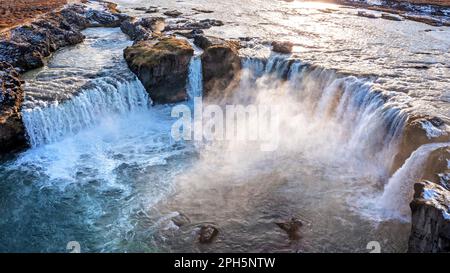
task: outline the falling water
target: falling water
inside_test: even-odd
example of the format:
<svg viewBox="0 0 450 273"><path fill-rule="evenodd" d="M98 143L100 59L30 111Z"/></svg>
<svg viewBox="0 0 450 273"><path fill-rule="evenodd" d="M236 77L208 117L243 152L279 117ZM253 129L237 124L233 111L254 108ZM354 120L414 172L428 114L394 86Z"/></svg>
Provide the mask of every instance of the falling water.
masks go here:
<svg viewBox="0 0 450 273"><path fill-rule="evenodd" d="M102 78L92 82L93 87L87 90L81 92L73 98L60 103L53 103L46 107L38 107L23 110L23 120L26 128L29 141L32 146L37 146L58 141L68 135L72 135L82 130L98 123L101 118L113 114L124 114L131 111L137 111L147 109L149 100L146 92L140 81L134 78L130 81L120 82L112 78Z"/></svg>
<svg viewBox="0 0 450 273"><path fill-rule="evenodd" d="M325 138L333 138L324 140L338 145L331 150L335 153L344 152L360 165L372 165L381 166L387 172L396 152L398 137L401 133L407 116L401 109L387 101L381 93L373 89L370 79L362 79L351 76L342 76L331 70L312 66L275 55L266 60L250 58L243 58L243 71L240 87L235 96L236 101L249 101L248 96L260 97L256 100L260 103L276 103L280 96L287 101L277 102L291 104L293 109L285 113L285 120L291 120L299 113L309 120L305 126L313 125L312 132L316 137L325 134ZM306 127L300 128L296 127L295 135L305 133ZM267 89L274 89L274 96L262 98L268 94ZM281 96L281 90L285 90L285 94ZM286 78L287 84L282 80ZM282 107L286 109L286 104Z"/></svg>
<svg viewBox="0 0 450 273"><path fill-rule="evenodd" d="M190 61L188 73L187 90L189 100L191 100L196 97L201 97L202 95L203 84L202 75L202 68L201 57L199 56L193 56Z"/></svg>
<svg viewBox="0 0 450 273"><path fill-rule="evenodd" d="M426 144L421 146L415 151L411 155L406 161L401 168L397 170L389 180L379 201L379 205L384 211L384 216L388 218L396 218L409 221L411 212L408 204L413 200L413 187L414 183L418 182L421 177L425 163L430 153L439 148L450 145L450 143L433 143L431 144Z"/></svg>

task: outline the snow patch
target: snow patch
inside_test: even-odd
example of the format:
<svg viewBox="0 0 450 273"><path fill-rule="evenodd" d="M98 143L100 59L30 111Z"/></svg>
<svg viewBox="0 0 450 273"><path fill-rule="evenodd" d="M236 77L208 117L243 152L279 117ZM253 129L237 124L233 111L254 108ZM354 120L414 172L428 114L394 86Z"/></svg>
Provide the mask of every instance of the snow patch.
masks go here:
<svg viewBox="0 0 450 273"><path fill-rule="evenodd" d="M442 136L443 135L447 135L447 131L445 129L441 129L432 124L430 121L426 120L420 122L422 126L422 130L423 128L426 132L428 138L430 139Z"/></svg>

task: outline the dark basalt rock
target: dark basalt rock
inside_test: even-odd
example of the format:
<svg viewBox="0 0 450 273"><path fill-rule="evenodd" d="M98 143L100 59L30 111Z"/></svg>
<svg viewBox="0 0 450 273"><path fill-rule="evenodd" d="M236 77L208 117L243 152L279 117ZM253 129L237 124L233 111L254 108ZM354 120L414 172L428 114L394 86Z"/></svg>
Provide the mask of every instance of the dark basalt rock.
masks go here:
<svg viewBox="0 0 450 273"><path fill-rule="evenodd" d="M447 132L445 128L445 124L443 120L437 117L425 116L410 116L406 122L405 126L402 133L397 154L396 155L393 164L391 168L391 174L401 167L406 160L412 153L414 151L422 145L427 143L448 142L450 141L450 132ZM427 134L426 126L433 126L437 130L441 131L441 134L435 136L431 136Z"/></svg>
<svg viewBox="0 0 450 273"><path fill-rule="evenodd" d="M441 252L450 252L450 192L442 187L432 182L427 181L423 181L414 185L414 189L415 193L414 198L410 205L412 212L412 223L411 232L409 240L408 252L418 253Z"/></svg>
<svg viewBox="0 0 450 273"><path fill-rule="evenodd" d="M154 103L172 103L186 100L187 96L186 89L186 82L188 74L188 69L191 57L193 56L194 51L190 44L185 40L178 39L173 37L165 37L157 41L140 41L129 47L124 50L124 56L131 71L136 74L145 87Z"/></svg>
<svg viewBox="0 0 450 273"><path fill-rule="evenodd" d="M0 153L9 152L27 146L25 135L25 130L21 118L20 111L20 107L23 100L24 93L21 85L23 83L18 72L9 64L5 62L0 62Z"/></svg>
<svg viewBox="0 0 450 273"><path fill-rule="evenodd" d="M196 45L204 49L204 52L202 56L202 66L204 85L203 85L205 97L216 98L222 98L227 96L227 90L232 89L237 85L241 67L241 60L238 53L238 50L240 46L239 42L235 41L224 41L220 39L212 38L202 38L198 37L193 41L197 40Z"/></svg>
<svg viewBox="0 0 450 273"><path fill-rule="evenodd" d="M288 41L274 41L271 43L272 49L275 52L286 54L287 54L291 53L293 48L293 43Z"/></svg>
<svg viewBox="0 0 450 273"><path fill-rule="evenodd" d="M83 41L84 37L80 31L88 27L98 26L107 27L112 27L119 26L125 16L114 15L107 11L91 10L87 10L84 6L76 5L72 5L60 11L48 13L38 20L34 21L29 24L12 29L7 36L0 41L0 61L8 62L14 67L23 72L43 66L45 58L55 51L62 47L79 43Z"/></svg>
<svg viewBox="0 0 450 273"><path fill-rule="evenodd" d="M390 20L395 21L402 21L402 17L401 17L397 15L386 13L382 13L381 16L382 19Z"/></svg>
<svg viewBox="0 0 450 273"><path fill-rule="evenodd" d="M210 224L200 226L199 237L198 239L200 243L205 244L211 243L215 238L218 234L219 232L218 228Z"/></svg>
<svg viewBox="0 0 450 273"><path fill-rule="evenodd" d="M181 13L183 12L175 11L177 10L173 10L169 11L165 11L163 14L170 17L178 17L183 14Z"/></svg>
<svg viewBox="0 0 450 273"><path fill-rule="evenodd" d="M301 238L300 234L299 233L300 227L304 226L303 225L303 223L298 219L294 217L289 220L290 221L280 222L276 222L275 224L287 233L289 237L289 239L293 240L297 240Z"/></svg>
<svg viewBox="0 0 450 273"><path fill-rule="evenodd" d="M152 38L153 33L158 34L164 29L165 25L164 18L160 17L151 17L149 18L145 18L137 20L133 18L123 21L120 26L121 30L130 37L134 41L146 40Z"/></svg>
<svg viewBox="0 0 450 273"><path fill-rule="evenodd" d="M358 11L357 14L358 16L363 17L370 18L374 19L378 17L375 14L366 12L364 11Z"/></svg>
<svg viewBox="0 0 450 273"><path fill-rule="evenodd" d="M189 218L184 214L182 213L178 213L178 215L174 217L171 218L172 222L177 226L179 227L184 226L190 223L191 222Z"/></svg>
<svg viewBox="0 0 450 273"><path fill-rule="evenodd" d="M206 19L198 21L190 20L180 20L167 26L164 31L181 30L185 30L204 29L208 29L214 26L221 26L225 24L222 21L214 19Z"/></svg>

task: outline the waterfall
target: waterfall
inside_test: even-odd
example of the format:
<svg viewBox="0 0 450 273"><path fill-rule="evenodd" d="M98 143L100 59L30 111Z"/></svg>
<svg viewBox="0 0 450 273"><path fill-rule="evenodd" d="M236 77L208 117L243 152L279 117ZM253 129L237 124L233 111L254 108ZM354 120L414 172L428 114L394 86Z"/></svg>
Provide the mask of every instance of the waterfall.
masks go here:
<svg viewBox="0 0 450 273"><path fill-rule="evenodd" d="M188 97L191 102L196 97L201 97L203 92L202 93L203 88L202 65L200 56L193 56L190 61L188 73L188 78L186 86Z"/></svg>
<svg viewBox="0 0 450 273"><path fill-rule="evenodd" d="M77 133L82 129L97 124L100 119L115 113L122 114L132 111L147 109L149 103L149 99L145 90L140 81L135 78L127 81L121 81L111 78L100 78L92 81L89 88L82 91L72 98L59 103L52 103L45 107L38 107L22 110L23 120L29 141L32 147L55 142L68 135Z"/></svg>
<svg viewBox="0 0 450 273"><path fill-rule="evenodd" d="M417 150L413 152L400 169L397 170L389 180L380 199L379 199L378 204L383 210L387 218L399 218L404 220L408 220L410 216L410 209L409 204L413 199L413 186L421 177L424 165L430 154L436 149L450 145L450 143L433 143L420 146Z"/></svg>
<svg viewBox="0 0 450 273"><path fill-rule="evenodd" d="M374 89L370 79L341 75L334 70L317 67L275 55L266 60L255 58L243 58L242 63L243 69L240 86L235 95L238 100L252 103L256 101L267 103L280 103L286 111L284 119L294 127L290 137L296 137L303 132L312 136L308 138L303 137L302 145L308 142L313 146L320 146L329 153L340 154L352 159L358 165L367 165L367 160L384 170L383 176L387 174L396 152L398 138L402 131L407 114L400 108L387 100L382 93ZM304 117L295 125L291 120L300 114ZM322 143L316 140L323 136ZM278 99L282 97L288 97L288 99ZM293 104L290 110L288 104ZM268 98L261 100L264 95ZM272 92L272 96L265 95ZM311 147L312 150L320 148Z"/></svg>

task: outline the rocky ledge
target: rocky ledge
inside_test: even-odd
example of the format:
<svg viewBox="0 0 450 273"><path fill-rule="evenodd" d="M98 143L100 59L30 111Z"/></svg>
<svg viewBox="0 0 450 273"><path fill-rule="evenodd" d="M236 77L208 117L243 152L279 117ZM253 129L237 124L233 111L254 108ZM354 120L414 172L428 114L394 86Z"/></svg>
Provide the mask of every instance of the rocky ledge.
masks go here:
<svg viewBox="0 0 450 273"><path fill-rule="evenodd" d="M415 192L414 199L410 205L412 212L412 228L409 243L408 252L450 252L450 191L435 183L428 181L423 181L415 184L414 188Z"/></svg>
<svg viewBox="0 0 450 273"><path fill-rule="evenodd" d="M194 53L192 46L185 40L172 37L164 37L154 40L139 41L124 50L124 56L131 71L135 73L145 87L154 103L172 103L187 100L186 84L190 60Z"/></svg>
<svg viewBox="0 0 450 273"><path fill-rule="evenodd" d="M21 120L20 107L24 97L22 86L22 81L18 72L9 64L5 62L0 62L0 154L24 147L26 146L24 127Z"/></svg>
<svg viewBox="0 0 450 273"><path fill-rule="evenodd" d="M94 10L82 5L70 5L65 8L47 13L38 19L25 25L19 26L1 34L0 39L0 155L27 146L24 126L21 119L20 110L24 95L20 73L43 66L46 58L60 48L82 42L85 36L80 32L87 27L118 27L127 16L119 14L115 10L109 11L113 6L105 4L105 10Z"/></svg>
<svg viewBox="0 0 450 273"><path fill-rule="evenodd" d="M19 71L23 72L43 66L46 58L52 53L62 47L76 44L81 42L85 39L80 30L90 27L118 27L126 16L118 14L114 14L106 10L99 10L89 9L82 5L71 5L61 10L48 13L39 19L34 21L29 24L17 27L4 34L0 41L0 60L9 63Z"/></svg>

